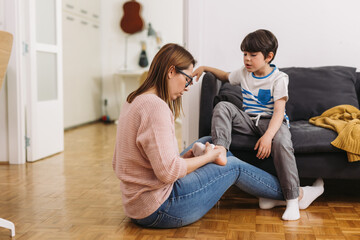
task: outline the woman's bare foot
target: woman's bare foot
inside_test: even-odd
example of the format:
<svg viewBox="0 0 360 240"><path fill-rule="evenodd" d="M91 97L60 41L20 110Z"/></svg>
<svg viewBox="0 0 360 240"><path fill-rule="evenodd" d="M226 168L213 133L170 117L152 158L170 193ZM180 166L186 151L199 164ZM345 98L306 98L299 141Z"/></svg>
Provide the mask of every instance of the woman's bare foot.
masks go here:
<svg viewBox="0 0 360 240"><path fill-rule="evenodd" d="M221 151L221 155L220 153L219 157L213 162L219 165L224 166L227 164L227 153L226 149L222 146L218 145L219 146L215 146L215 149L220 149Z"/></svg>
<svg viewBox="0 0 360 240"><path fill-rule="evenodd" d="M210 144L210 145L214 150L214 148L222 150L220 156L213 162L215 163L222 166L226 165L227 161L226 153L227 153L226 149L222 146L215 146L214 144ZM205 148L206 148L205 144L199 142L195 142L192 148L193 153L195 157L198 156L203 155L205 152Z"/></svg>

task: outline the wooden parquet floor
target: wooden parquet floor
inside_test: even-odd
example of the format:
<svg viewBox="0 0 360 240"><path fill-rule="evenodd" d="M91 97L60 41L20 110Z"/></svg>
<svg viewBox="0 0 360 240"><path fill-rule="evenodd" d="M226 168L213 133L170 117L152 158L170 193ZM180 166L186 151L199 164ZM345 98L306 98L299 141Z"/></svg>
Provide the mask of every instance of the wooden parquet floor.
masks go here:
<svg viewBox="0 0 360 240"><path fill-rule="evenodd" d="M45 239L66 240L70 239L95 240L135 239L139 240L188 239L212 239L216 240L227 239L280 239L293 240L332 239L346 239L351 240L360 239L360 190L360 181L325 181L325 193L310 208L301 211L301 220L286 222L280 219L285 208L277 208L270 210L262 210L258 208L257 199L240 191L235 188L231 188L212 210L199 221L187 227L167 230L145 229L139 227L130 222L123 212L118 180L114 175L111 164L116 131L116 126L97 123L65 131L65 151L61 153L40 161L23 165L0 165L0 217L13 221L16 227L16 235L14 239L23 240L41 240ZM10 239L10 231L0 227L0 239ZM313 181L304 179L301 184Z"/></svg>

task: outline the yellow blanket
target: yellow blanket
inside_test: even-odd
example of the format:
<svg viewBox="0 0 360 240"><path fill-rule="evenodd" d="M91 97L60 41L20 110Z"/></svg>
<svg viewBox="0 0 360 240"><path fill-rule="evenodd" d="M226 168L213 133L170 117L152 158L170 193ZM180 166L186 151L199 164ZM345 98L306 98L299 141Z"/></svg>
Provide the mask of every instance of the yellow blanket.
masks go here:
<svg viewBox="0 0 360 240"><path fill-rule="evenodd" d="M340 105L329 109L319 116L311 118L309 122L314 125L330 129L337 132L338 134L337 138L331 142L332 145L343 150L347 152L348 161L351 162L360 161L360 110L353 106L349 105Z"/></svg>

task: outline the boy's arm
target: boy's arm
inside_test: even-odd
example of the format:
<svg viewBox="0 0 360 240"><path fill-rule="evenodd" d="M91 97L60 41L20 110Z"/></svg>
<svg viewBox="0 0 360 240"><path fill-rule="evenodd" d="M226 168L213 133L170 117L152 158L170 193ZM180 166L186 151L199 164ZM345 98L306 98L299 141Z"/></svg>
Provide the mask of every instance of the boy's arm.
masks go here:
<svg viewBox="0 0 360 240"><path fill-rule="evenodd" d="M219 69L214 68L206 66L200 66L193 72L192 76L195 77L197 82L203 73L204 72L209 72L213 73L216 77L217 78L222 81L229 81L229 75L230 73L223 71Z"/></svg>
<svg viewBox="0 0 360 240"><path fill-rule="evenodd" d="M286 101L286 97L283 97L283 98L276 100L274 104L274 111L268 127L266 131L262 137L258 140L255 146L254 150L258 150L258 152L256 156L260 159L268 158L271 152L271 146L272 140L279 129L283 121L285 109Z"/></svg>
<svg viewBox="0 0 360 240"><path fill-rule="evenodd" d="M271 119L267 130L265 133L270 135L272 140L279 129L283 121L284 117L286 101L286 97L283 97L283 98L276 100L274 104L274 110L273 115Z"/></svg>

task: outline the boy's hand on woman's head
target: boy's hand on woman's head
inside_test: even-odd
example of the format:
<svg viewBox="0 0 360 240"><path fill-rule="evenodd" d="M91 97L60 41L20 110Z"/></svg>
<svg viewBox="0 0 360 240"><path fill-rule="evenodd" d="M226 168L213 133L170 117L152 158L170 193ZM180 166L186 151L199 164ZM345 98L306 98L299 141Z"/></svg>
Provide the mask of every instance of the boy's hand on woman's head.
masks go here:
<svg viewBox="0 0 360 240"><path fill-rule="evenodd" d="M197 68L192 74L193 77L197 79L195 79L197 83L204 72L205 71L205 67L203 66L201 66Z"/></svg>

